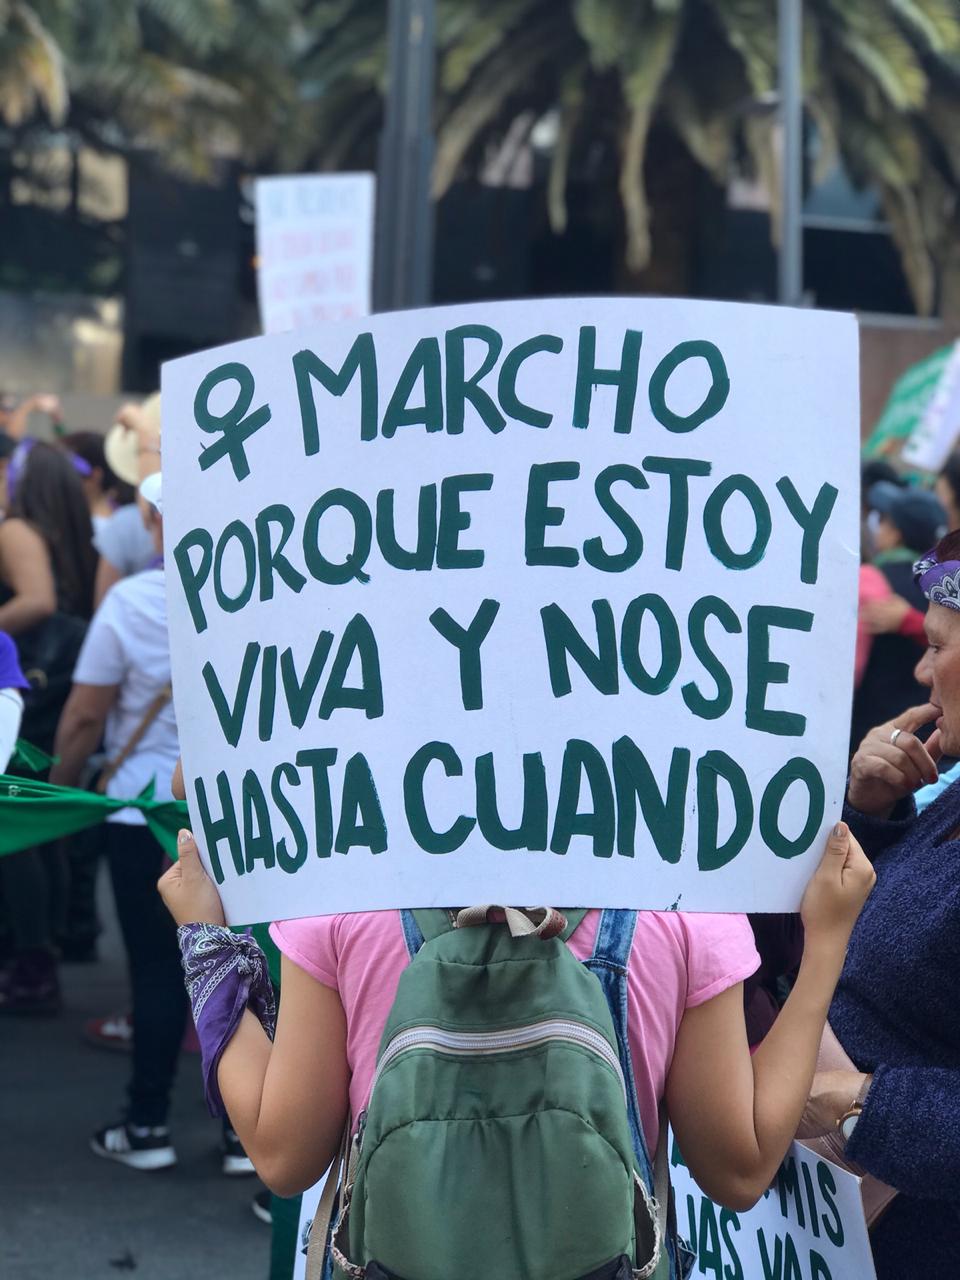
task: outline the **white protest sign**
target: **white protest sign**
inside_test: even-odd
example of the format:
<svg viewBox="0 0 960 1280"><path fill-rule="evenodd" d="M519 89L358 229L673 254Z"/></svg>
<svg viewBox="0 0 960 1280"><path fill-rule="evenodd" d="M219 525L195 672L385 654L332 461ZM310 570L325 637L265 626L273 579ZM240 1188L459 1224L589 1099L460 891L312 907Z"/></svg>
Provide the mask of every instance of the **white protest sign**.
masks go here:
<svg viewBox="0 0 960 1280"><path fill-rule="evenodd" d="M852 678L859 510L857 329L852 316L695 302L593 299L502 304L383 315L362 324L257 339L180 359L164 367L164 512L174 690L193 827L231 919L247 921L356 910L493 901L722 911L794 910L841 805Z"/></svg>
<svg viewBox="0 0 960 1280"><path fill-rule="evenodd" d="M710 1201L692 1179L670 1133L671 1177L675 1195L679 1233L698 1257L691 1275L711 1277L715 1280L875 1280L875 1272L858 1178L794 1142L771 1188L751 1211L738 1213Z"/></svg>
<svg viewBox="0 0 960 1280"><path fill-rule="evenodd" d="M372 272L375 179L372 174L354 173L257 178L255 192L258 293L262 327L266 333L291 331L328 322L350 321L369 313Z"/></svg>
<svg viewBox="0 0 960 1280"><path fill-rule="evenodd" d="M931 399L902 452L902 460L910 466L929 471L940 471L960 437L960 342L958 342L948 360Z"/></svg>

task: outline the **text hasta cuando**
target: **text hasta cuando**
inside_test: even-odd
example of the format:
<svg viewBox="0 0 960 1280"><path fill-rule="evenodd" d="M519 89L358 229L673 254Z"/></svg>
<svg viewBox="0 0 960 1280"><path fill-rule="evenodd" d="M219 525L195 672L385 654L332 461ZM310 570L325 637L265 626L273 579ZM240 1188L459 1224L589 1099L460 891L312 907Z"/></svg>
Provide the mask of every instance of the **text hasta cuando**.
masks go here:
<svg viewBox="0 0 960 1280"><path fill-rule="evenodd" d="M464 761L453 742L427 741L402 765L404 809L410 836L423 851L440 855L460 848L475 829L492 848L567 851L574 836L587 837L595 857L633 856L639 820L663 861L679 860L691 788L695 797L698 865L705 871L725 865L742 849L755 828L777 857L792 857L808 848L824 816L824 785L816 767L802 755L791 758L755 793L743 767L723 750L676 748L660 782L636 741L627 734L601 747L576 737L566 741L557 777L550 778L538 751L496 765L491 751ZM821 542L839 492L826 481L806 493L786 474L766 493L752 477L737 472L717 477L706 459L648 454L638 462L607 465L594 478L592 500L607 523L592 536L564 540L566 507L585 508L580 462L559 459L530 466L517 542L523 566L624 573L654 555L664 569L677 572L706 552L724 571L743 572L761 563L779 523L793 539L796 578L807 586L817 583ZM212 611L228 615L305 589L311 580L326 587L368 581L382 570L421 572L481 569L486 550L469 536L473 503L498 500L494 471L450 475L407 494L392 485L368 499L342 485L320 493L306 509L270 502L253 518L229 520L217 534L200 524L179 540L172 555L195 632L206 631ZM771 631L811 632L815 618L810 610L758 604L739 614L720 596L704 595L679 615L664 595L646 591L617 612L602 595L591 604L592 619L574 618L555 601L539 608L548 696L564 698L577 682L608 698L628 691L655 698L674 686L688 651L703 669L679 689L691 715L713 721L729 712L739 688L747 728L782 737L803 737L807 718L799 711L768 708L767 689L789 682L789 666L771 657ZM416 343L384 405L373 334L359 334L338 369L308 350L292 357L305 460L321 452L332 401L359 391L358 440L392 439L401 428L460 435L469 416L496 436L512 421L540 431L560 423L520 397L519 380L527 362L561 354L563 341L545 333L506 351L498 332L468 324ZM237 876L261 866L294 873L307 858L363 848L379 854L390 842L374 773L362 750L348 755L308 730L304 748L259 776L248 769L238 791L225 770L193 784L214 874L223 879L222 843ZM310 653L250 639L232 681L208 659L201 675L225 742L238 746L254 705L258 741L269 744L279 723L300 730L349 712L376 721L389 711L374 628L360 611L336 635L319 630ZM712 342L681 342L651 369L647 396L653 422L674 436L690 433L721 413L731 389L724 358ZM234 360L209 371L197 389L194 408L198 428L217 439L199 454L202 471L223 460L241 483L251 474L246 444L273 418L270 404L258 405L252 370ZM606 425L616 435L630 435L638 409L642 333L625 331L619 367L598 367L596 329L583 325L579 337L570 426L578 432L590 427L597 386L615 391L615 405ZM472 621L436 606L428 620L455 662L463 711L484 708L482 645L499 615L501 603L489 596L478 603ZM667 403L670 380L691 362L704 362L708 381L699 403L679 413ZM497 804L497 770L522 770L522 809L507 826ZM434 792L441 776L455 789L456 820L440 827L427 811L428 772ZM795 782L806 791L806 819L789 834L780 829L780 807ZM638 499L657 485L668 516L661 530L645 528ZM313 830L289 797L300 786L312 790ZM236 384L235 403L223 413L210 408L228 384ZM733 546L724 520L731 507L739 514L741 539ZM692 544L691 495L701 509L702 541ZM744 653L720 655L715 636L739 642ZM719 821L724 787L734 826ZM467 353L483 352L469 375Z"/></svg>

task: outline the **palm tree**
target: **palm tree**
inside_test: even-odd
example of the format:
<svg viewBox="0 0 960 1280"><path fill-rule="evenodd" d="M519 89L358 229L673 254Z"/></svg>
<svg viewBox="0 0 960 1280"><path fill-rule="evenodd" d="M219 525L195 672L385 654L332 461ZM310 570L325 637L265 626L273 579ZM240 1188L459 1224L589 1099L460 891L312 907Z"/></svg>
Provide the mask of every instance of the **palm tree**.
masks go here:
<svg viewBox="0 0 960 1280"><path fill-rule="evenodd" d="M434 192L440 197L458 176L477 168L488 144L502 138L520 117L532 124L548 116L557 124L546 197L554 229L565 226L568 177L578 170L602 171L604 154L615 174L624 218L626 262L636 272L650 262L652 246L645 166L653 131L667 131L698 167L724 186L736 161L766 181L777 227L777 132L771 103L777 72L776 0L438 0L439 77ZM960 7L957 0L806 0L803 83L808 113L819 133L819 166L825 170L839 157L854 180L878 190L920 313L929 313L936 305L938 270L943 303L960 310L960 219L956 210L960 170ZM288 158L326 168L370 160L383 90L385 0L327 0L303 6L308 40L295 66L310 127L290 134L311 139L303 154L288 146Z"/></svg>
<svg viewBox="0 0 960 1280"><path fill-rule="evenodd" d="M42 124L64 125L108 150L140 146L155 149L169 164L202 173L218 154L257 155L271 138L277 110L290 108L295 92L289 73L291 38L297 16L298 0L96 0L95 4L72 0L0 0L0 121L14 127Z"/></svg>
<svg viewBox="0 0 960 1280"><path fill-rule="evenodd" d="M45 23L43 10L22 0L0 0L0 120L14 126L22 124L42 109L54 124L62 121L67 110L68 94L63 54L55 37Z"/></svg>
<svg viewBox="0 0 960 1280"><path fill-rule="evenodd" d="M776 87L776 0L437 0L439 61L434 192L439 198L458 177L477 171L489 147L547 120L555 128L545 198L554 230L564 229L569 178L590 173L598 206L616 200L622 211L625 265L637 273L651 263L654 230L662 243L669 217L651 221L651 147L725 186L734 170L747 170L767 183L777 237L777 131L771 103ZM386 0L4 0L0 0L0 120L16 126L44 113L109 147L152 146L170 162L201 171L217 153L240 155L262 167L331 169L374 164L386 75ZM960 0L805 0L804 55L805 104L818 136L818 167L825 172L839 157L854 180L879 192L919 312L960 311Z"/></svg>

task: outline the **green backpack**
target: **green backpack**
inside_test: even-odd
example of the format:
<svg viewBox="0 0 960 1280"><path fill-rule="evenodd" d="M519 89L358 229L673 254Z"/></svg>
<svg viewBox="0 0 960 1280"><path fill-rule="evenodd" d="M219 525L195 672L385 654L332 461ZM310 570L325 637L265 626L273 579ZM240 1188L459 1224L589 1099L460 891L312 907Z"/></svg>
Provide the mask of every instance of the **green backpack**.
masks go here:
<svg viewBox="0 0 960 1280"><path fill-rule="evenodd" d="M445 910L402 912L411 963L403 973L382 1039L370 1102L341 1161L346 1167L344 1190L321 1273L337 1280L457 1280L666 1280L671 1274L670 1248L661 1248L666 1226L653 1195L651 1167L639 1131L628 1057L626 1081L601 969L592 973L564 944L586 912L545 912L538 928L527 914L509 909L506 923L486 923L488 908L472 908L455 919ZM319 1274L337 1174L334 1168L312 1232L309 1273ZM628 916L632 940L634 913L605 911L604 916ZM658 1188L665 1212L669 1184ZM665 1155L657 1170L666 1182Z"/></svg>

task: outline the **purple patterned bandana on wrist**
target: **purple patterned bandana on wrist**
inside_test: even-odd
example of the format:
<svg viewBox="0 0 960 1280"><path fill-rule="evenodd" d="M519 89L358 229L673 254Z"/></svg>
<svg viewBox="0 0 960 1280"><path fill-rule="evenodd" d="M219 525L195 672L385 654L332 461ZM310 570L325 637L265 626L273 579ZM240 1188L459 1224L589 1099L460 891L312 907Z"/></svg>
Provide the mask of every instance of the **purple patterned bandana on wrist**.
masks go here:
<svg viewBox="0 0 960 1280"><path fill-rule="evenodd" d="M225 1109L217 1080L217 1071L222 1054L235 1033L244 1012L249 1006L272 1041L276 1022L275 1000L264 953L250 933L234 933L226 927L207 924L182 925L177 932L183 963L186 986L200 1043L205 1094L212 1115L225 1115Z"/></svg>
<svg viewBox="0 0 960 1280"><path fill-rule="evenodd" d="M913 569L914 581L930 602L960 612L960 560L950 560L940 563L935 554L935 550L931 550L915 563Z"/></svg>

